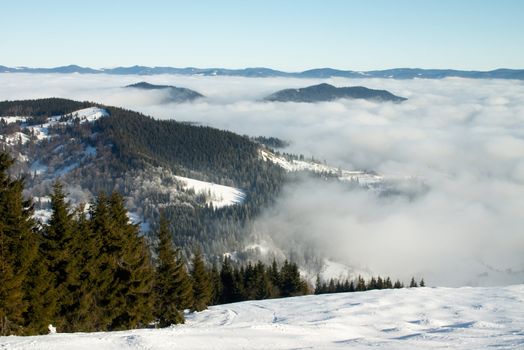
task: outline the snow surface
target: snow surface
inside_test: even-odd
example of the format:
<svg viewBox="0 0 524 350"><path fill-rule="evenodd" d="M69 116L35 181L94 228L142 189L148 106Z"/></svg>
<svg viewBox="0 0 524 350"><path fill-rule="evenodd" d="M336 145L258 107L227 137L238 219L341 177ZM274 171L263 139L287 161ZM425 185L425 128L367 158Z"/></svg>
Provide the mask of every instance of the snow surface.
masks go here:
<svg viewBox="0 0 524 350"><path fill-rule="evenodd" d="M305 171L309 171L317 173L326 173L336 175L340 180L347 181L358 181L359 184L368 186L384 182L384 178L383 176L363 171L353 170L344 170L327 165L312 161L289 160L284 157L276 155L266 150L260 149L259 152L261 158L265 161L269 161L281 167L288 172Z"/></svg>
<svg viewBox="0 0 524 350"><path fill-rule="evenodd" d="M3 116L5 117L0 117L0 121L2 121L6 123L6 124L10 124L18 122L26 122L27 118L26 117L16 116Z"/></svg>
<svg viewBox="0 0 524 350"><path fill-rule="evenodd" d="M29 141L29 137L25 134L20 132L15 132L9 135L0 135L0 140L4 142L9 145L24 144Z"/></svg>
<svg viewBox="0 0 524 350"><path fill-rule="evenodd" d="M89 122L93 122L101 118L109 116L109 113L104 109L103 109L96 107L92 107L88 108L76 111L70 114L74 118L79 118L80 122L80 123Z"/></svg>
<svg viewBox="0 0 524 350"><path fill-rule="evenodd" d="M524 285L506 287L474 288L420 288L334 294L259 301L252 301L216 306L199 313L189 314L185 325L178 325L163 329L146 329L116 332L58 334L30 337L0 337L0 349L18 350L25 349L94 349L101 350L142 349L299 349L427 349L520 349L524 348Z"/></svg>
<svg viewBox="0 0 524 350"><path fill-rule="evenodd" d="M193 179L179 176L175 176L177 180L181 181L184 185L184 189L187 190L191 189L195 191L196 194L203 194L206 196L207 204L212 204L214 208L219 208L241 203L245 200L245 194L241 190L236 188Z"/></svg>
<svg viewBox="0 0 524 350"><path fill-rule="evenodd" d="M65 117L78 118L80 123L93 122L100 118L109 116L109 113L104 109L96 107L91 107L72 112L72 113L62 116L63 115L52 116L48 118L46 123L28 126L25 123L32 117L28 116L12 116L0 117L0 120L4 121L8 124L17 122L21 123L21 128L29 134L34 136L39 141L49 138L49 128L53 126L71 124L73 121L60 121ZM17 132L10 135L0 135L0 139L9 144L15 144L22 137L22 143L29 141L29 136L23 133Z"/></svg>

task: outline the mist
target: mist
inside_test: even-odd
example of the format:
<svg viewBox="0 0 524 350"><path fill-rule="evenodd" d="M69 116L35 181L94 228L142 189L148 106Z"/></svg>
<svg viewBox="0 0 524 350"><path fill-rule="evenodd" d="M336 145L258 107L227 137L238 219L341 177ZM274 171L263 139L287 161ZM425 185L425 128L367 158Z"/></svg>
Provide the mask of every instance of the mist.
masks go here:
<svg viewBox="0 0 524 350"><path fill-rule="evenodd" d="M406 279L413 275L423 277L432 285L458 286L463 285L498 285L524 282L524 97L524 81L451 79L441 80L321 79L206 77L162 75L156 76L124 76L64 74L0 74L0 100L54 97L88 100L137 110L158 118L196 122L253 136L274 136L290 141L290 146L285 151L312 156L345 169L371 169L391 179L413 179L424 184L427 189L416 196L382 196L370 191L350 189L343 184L327 183L306 179L285 188L275 207L268 209L255 223L257 237L268 240L282 249L308 250L313 247L321 255L359 270ZM384 89L409 99L400 104L347 100L316 104L260 102L263 97L279 89L303 87L325 81L337 86L361 85L376 89ZM207 97L191 103L165 105L163 92L121 88L140 81L180 86L196 90ZM400 182L401 186L412 186L408 182Z"/></svg>

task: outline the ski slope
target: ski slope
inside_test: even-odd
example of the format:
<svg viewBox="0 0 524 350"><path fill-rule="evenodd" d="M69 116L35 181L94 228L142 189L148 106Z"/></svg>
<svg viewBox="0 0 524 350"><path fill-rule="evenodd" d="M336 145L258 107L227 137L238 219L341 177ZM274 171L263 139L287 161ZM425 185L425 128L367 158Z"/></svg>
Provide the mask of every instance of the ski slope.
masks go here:
<svg viewBox="0 0 524 350"><path fill-rule="evenodd" d="M34 337L0 337L0 349L58 349L87 349L91 350L122 349L346 349L489 349L524 349L524 284L518 286L483 288L420 288L349 293L247 302L216 306L202 312L188 315L186 324L158 330L150 329L105 333L52 334Z"/></svg>

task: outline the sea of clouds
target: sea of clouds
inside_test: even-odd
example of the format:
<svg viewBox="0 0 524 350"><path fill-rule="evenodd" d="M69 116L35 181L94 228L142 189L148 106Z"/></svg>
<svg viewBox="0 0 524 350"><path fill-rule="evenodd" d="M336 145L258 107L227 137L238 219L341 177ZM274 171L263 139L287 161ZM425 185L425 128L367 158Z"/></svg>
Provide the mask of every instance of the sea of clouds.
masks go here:
<svg viewBox="0 0 524 350"><path fill-rule="evenodd" d="M158 118L196 122L253 136L274 136L290 141L288 151L314 157L345 169L368 169L393 178L413 177L424 183L425 190L416 196L380 196L370 191L350 190L347 186L306 180L288 186L273 208L268 209L256 223L257 230L267 233L269 240L283 250L307 244L325 257L358 268L405 279L412 275L423 276L433 285L490 285L524 283L524 82L507 80L476 80L452 78L439 80L341 79L321 79L216 77L163 75L155 76L128 76L61 74L0 74L0 100L59 97L93 101L137 110ZM342 86L362 85L370 88L384 89L409 99L401 104L372 102L361 100L342 100L316 104L262 102L263 97L280 89L304 87L321 82ZM196 90L207 97L192 103L165 104L165 94L160 91L145 91L121 88L140 81L180 86Z"/></svg>

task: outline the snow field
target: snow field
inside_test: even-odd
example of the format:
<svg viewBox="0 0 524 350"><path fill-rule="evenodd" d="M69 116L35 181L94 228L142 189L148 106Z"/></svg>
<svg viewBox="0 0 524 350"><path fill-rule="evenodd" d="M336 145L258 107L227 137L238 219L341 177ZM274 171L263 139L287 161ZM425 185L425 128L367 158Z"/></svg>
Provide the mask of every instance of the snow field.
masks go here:
<svg viewBox="0 0 524 350"><path fill-rule="evenodd" d="M524 345L524 285L504 287L476 288L420 288L333 294L247 302L215 306L205 311L188 315L186 324L174 326L164 329L145 329L119 332L60 334L31 337L0 337L0 348L12 350L27 349L95 349L99 350L120 349L313 349L445 349L484 349L488 348L509 349L522 349Z"/></svg>
<svg viewBox="0 0 524 350"><path fill-rule="evenodd" d="M292 160L287 160L286 158L278 156L265 150L261 149L259 152L261 158L265 161L269 161L279 166L288 172L309 171L316 173L327 173L337 175L338 178L343 181L357 181L362 185L371 185L383 182L385 178L382 176L362 171L358 171L343 170L323 164L310 161L303 161L294 159Z"/></svg>
<svg viewBox="0 0 524 350"><path fill-rule="evenodd" d="M202 194L206 195L207 201L208 204L212 204L214 208L219 208L236 204L242 203L246 195L241 190L236 188L193 179L179 176L174 176L180 181L185 184L183 189L187 190L192 189L197 194Z"/></svg>

